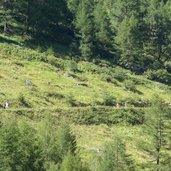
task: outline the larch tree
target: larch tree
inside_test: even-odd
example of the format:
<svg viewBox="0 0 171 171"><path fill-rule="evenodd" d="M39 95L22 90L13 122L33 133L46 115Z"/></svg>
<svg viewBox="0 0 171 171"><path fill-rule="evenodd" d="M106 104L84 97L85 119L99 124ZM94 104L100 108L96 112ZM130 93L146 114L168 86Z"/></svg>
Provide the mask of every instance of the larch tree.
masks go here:
<svg viewBox="0 0 171 171"><path fill-rule="evenodd" d="M169 169L171 160L168 153L167 154L168 149L169 139L169 131L171 128L168 122L167 123L168 115L168 108L164 102L160 97L156 96L155 95L152 107L149 111L146 117L146 121L145 128L146 132L152 137L151 142L151 144L149 140L149 142L146 150L151 154L154 160L147 164L151 169L158 171L166 170Z"/></svg>

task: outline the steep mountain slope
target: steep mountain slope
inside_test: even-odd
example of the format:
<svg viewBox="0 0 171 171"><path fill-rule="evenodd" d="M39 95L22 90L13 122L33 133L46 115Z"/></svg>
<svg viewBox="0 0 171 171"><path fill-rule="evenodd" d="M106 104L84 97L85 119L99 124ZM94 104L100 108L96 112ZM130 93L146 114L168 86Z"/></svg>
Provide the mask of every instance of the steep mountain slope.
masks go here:
<svg viewBox="0 0 171 171"><path fill-rule="evenodd" d="M112 66L105 61L96 62L98 61L91 62L79 60L72 60L68 57L61 57L55 54L51 50L40 52L35 49L28 48L23 45L16 45L12 43L0 43L1 50L0 51L0 83L1 87L0 92L0 100L2 104L6 100L8 100L10 104L10 108L20 108L24 107L39 108L49 107L52 108L60 106L88 106L107 105L114 106L118 103L126 104L129 106L141 107L149 105L153 94L158 94L167 102L171 101L171 88L163 84L151 81L141 76L137 76L128 71L116 66Z"/></svg>
<svg viewBox="0 0 171 171"><path fill-rule="evenodd" d="M54 118L58 120L58 116L66 116L73 121L72 128L73 132L76 136L78 145L83 161L90 163L96 158L93 157L99 155L97 151L103 149L105 143L110 141L119 135L125 144L128 154L131 154L137 165L144 164L152 160L151 156L146 152L141 149L141 143L150 142L150 136L144 132L144 128L142 124L144 117L143 112L149 107L154 94L157 94L164 99L167 104L171 101L171 87L160 83L151 81L142 76L138 76L124 69L117 66L113 66L107 61L99 60L95 60L91 62L85 60L73 59L70 57L58 55L51 50L53 49L42 50L40 47L32 49L27 47L23 42L14 37L10 38L2 36L5 41L1 41L0 46L0 104L3 104L7 100L9 104L9 110L4 110L1 105L0 114L0 121L10 118L17 120L23 120L29 122L32 126L36 127L37 123L48 114L53 115ZM122 108L115 108L118 102Z"/></svg>

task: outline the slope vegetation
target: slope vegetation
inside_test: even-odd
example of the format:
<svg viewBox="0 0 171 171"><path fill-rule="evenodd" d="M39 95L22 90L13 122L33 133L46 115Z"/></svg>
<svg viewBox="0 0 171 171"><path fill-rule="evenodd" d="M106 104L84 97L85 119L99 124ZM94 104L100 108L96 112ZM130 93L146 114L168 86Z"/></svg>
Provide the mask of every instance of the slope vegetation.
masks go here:
<svg viewBox="0 0 171 171"><path fill-rule="evenodd" d="M167 104L171 101L171 87L160 83L151 81L142 76L135 75L129 71L117 66L112 66L108 61L100 60L87 61L60 55L54 52L51 48L44 50L40 47L34 48L29 48L21 41L14 37L10 39L1 35L0 52L0 103L3 104L7 100L9 104L9 110L4 110L1 105L0 114L2 120L5 118L12 118L26 120L34 126L47 114L51 114L58 119L58 116L62 116L66 114L71 121L74 121L72 125L72 129L77 139L83 161L92 161L94 155L97 155L97 149L103 148L104 144L119 135L126 144L127 153L132 155L138 165L146 162L151 159L150 155L142 151L139 144L150 139L149 135L143 132L143 128L144 110L148 109L154 94L157 94L164 99ZM118 102L120 106L120 109L115 108Z"/></svg>

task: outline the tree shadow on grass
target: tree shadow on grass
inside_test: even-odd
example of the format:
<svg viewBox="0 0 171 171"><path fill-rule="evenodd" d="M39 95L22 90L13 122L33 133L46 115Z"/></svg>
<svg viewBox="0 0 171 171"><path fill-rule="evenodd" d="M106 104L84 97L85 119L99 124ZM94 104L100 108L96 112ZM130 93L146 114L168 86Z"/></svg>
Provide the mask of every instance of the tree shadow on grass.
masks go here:
<svg viewBox="0 0 171 171"><path fill-rule="evenodd" d="M22 45L21 44L14 40L13 40L0 36L0 43L6 43L18 45Z"/></svg>
<svg viewBox="0 0 171 171"><path fill-rule="evenodd" d="M51 33L52 32L42 32L36 33L32 31L29 32L27 36L26 34L26 39L24 39L24 46L25 46L32 49L37 49L41 52L45 52L48 51L52 53L56 56L66 56L70 54L71 52L71 45L75 36L70 33L71 32L70 30L61 28L59 28L57 29Z"/></svg>
<svg viewBox="0 0 171 171"><path fill-rule="evenodd" d="M48 51L55 55L60 56L65 56L70 54L70 47L67 45L60 43L56 41L57 42L49 41L48 39L42 40L31 39L29 40L25 40L24 42L24 46L25 46L32 49L37 49L41 52L46 52Z"/></svg>

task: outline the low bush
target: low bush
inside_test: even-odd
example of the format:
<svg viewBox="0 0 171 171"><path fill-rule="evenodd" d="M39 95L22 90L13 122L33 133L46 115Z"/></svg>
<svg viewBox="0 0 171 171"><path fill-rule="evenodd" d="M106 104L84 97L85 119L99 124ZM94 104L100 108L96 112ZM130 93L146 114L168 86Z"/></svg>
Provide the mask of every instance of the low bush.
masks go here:
<svg viewBox="0 0 171 171"><path fill-rule="evenodd" d="M31 105L26 99L22 93L21 93L18 98L19 105L21 106L30 108L31 106Z"/></svg>
<svg viewBox="0 0 171 171"><path fill-rule="evenodd" d="M71 120L76 123L79 124L86 124L90 125L93 124L97 125L102 124L108 124L106 125L116 124L124 122L126 122L132 125L143 124L144 120L144 117L145 113L143 109L131 109L127 108L121 109L112 109L109 111L105 111L105 108L96 109L90 108L84 111L78 111L73 115L69 115Z"/></svg>
<svg viewBox="0 0 171 171"><path fill-rule="evenodd" d="M75 99L73 94L71 94L67 96L66 99L66 103L70 106L77 106L76 99Z"/></svg>
<svg viewBox="0 0 171 171"><path fill-rule="evenodd" d="M136 86L134 82L130 80L125 80L124 83L125 89L133 92L136 92Z"/></svg>
<svg viewBox="0 0 171 171"><path fill-rule="evenodd" d="M126 99L126 103L127 102L129 106L140 107L150 107L151 105L151 101L150 100L137 97L134 97Z"/></svg>
<svg viewBox="0 0 171 171"><path fill-rule="evenodd" d="M149 70L144 73L144 76L145 74L147 78L155 81L161 82L167 84L171 84L171 74L165 69L162 69L158 70Z"/></svg>
<svg viewBox="0 0 171 171"><path fill-rule="evenodd" d="M101 74L101 77L102 81L106 81L106 82L114 84L116 86L120 86L119 82L114 78L110 75L108 74Z"/></svg>
<svg viewBox="0 0 171 171"><path fill-rule="evenodd" d="M71 61L70 64L70 70L74 72L78 71L78 67L76 62L75 61Z"/></svg>
<svg viewBox="0 0 171 171"><path fill-rule="evenodd" d="M46 95L47 97L51 97L57 99L63 99L64 97L65 96L61 94L56 92L50 92L46 93Z"/></svg>
<svg viewBox="0 0 171 171"><path fill-rule="evenodd" d="M8 58L15 56L19 58L17 59L25 59L29 61L35 60L40 61L47 62L47 59L46 54L37 52L38 51L30 51L30 49L26 48L21 47L23 46L9 45L3 44L5 45L1 45L1 55L5 57L9 57Z"/></svg>
<svg viewBox="0 0 171 171"><path fill-rule="evenodd" d="M113 96L109 94L106 94L104 98L104 100L103 104L106 106L115 106L116 102L116 98Z"/></svg>
<svg viewBox="0 0 171 171"><path fill-rule="evenodd" d="M112 77L118 80L119 81L123 81L128 78L127 72L121 68L120 67L116 67L114 70L114 74L113 72Z"/></svg>

